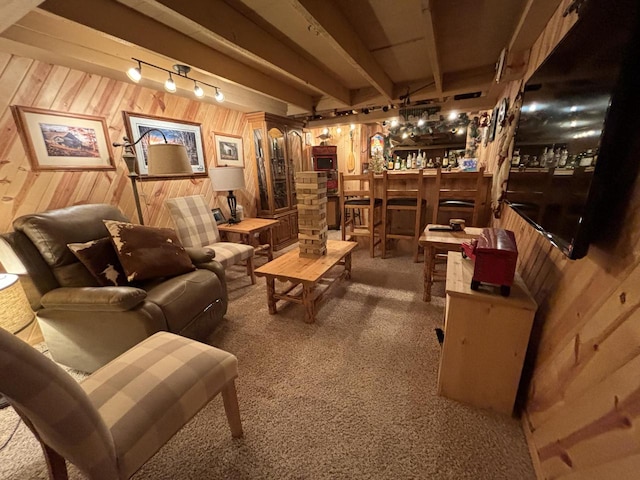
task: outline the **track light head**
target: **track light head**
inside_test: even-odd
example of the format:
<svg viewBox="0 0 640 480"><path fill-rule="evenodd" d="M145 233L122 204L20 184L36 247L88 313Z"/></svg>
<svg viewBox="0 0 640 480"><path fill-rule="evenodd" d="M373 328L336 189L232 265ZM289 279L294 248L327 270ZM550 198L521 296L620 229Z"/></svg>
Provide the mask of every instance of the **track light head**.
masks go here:
<svg viewBox="0 0 640 480"><path fill-rule="evenodd" d="M204 91L195 81L194 84L194 95L199 98L202 98L204 95Z"/></svg>
<svg viewBox="0 0 640 480"><path fill-rule="evenodd" d="M139 61L137 67L132 67L127 70L127 75L133 82L138 83L142 77L141 74L141 65Z"/></svg>
<svg viewBox="0 0 640 480"><path fill-rule="evenodd" d="M216 91L215 96L216 101L220 102L220 103L224 101L225 97L223 93L216 87L215 90Z"/></svg>
<svg viewBox="0 0 640 480"><path fill-rule="evenodd" d="M167 91L171 93L175 93L177 89L174 81L171 75L169 73L169 77L165 82L164 86Z"/></svg>

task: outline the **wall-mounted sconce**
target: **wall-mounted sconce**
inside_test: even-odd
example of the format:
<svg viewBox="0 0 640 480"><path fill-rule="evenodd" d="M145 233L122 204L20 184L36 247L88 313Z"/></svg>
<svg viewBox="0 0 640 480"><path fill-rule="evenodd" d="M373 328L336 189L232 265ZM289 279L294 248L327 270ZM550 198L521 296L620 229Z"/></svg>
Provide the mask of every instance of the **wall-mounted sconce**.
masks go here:
<svg viewBox="0 0 640 480"><path fill-rule="evenodd" d="M194 95L198 98L203 98L205 93L201 85L205 85L214 89L215 93L214 97L217 102L223 102L225 97L220 88L202 81L194 79L188 75L191 70L190 66L179 64L173 65L173 71L149 63L135 58L131 59L137 62L137 66L129 68L126 73L133 82L138 83L142 78L142 65L157 69L168 73L170 75L165 82L164 86L167 91L171 93L175 93L177 89L173 76L173 74L194 82Z"/></svg>

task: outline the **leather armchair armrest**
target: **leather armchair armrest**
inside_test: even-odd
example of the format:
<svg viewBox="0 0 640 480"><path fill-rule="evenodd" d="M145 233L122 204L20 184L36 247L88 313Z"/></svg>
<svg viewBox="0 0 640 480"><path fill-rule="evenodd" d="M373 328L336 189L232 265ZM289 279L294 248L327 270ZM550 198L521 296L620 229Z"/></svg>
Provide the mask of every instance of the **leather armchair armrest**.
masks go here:
<svg viewBox="0 0 640 480"><path fill-rule="evenodd" d="M66 287L54 289L45 294L41 299L41 303L45 309L62 310L85 311L111 311L116 312L129 310L141 303L146 298L147 294L144 290L137 288L125 286L117 286L112 287L80 287L76 288Z"/></svg>
<svg viewBox="0 0 640 480"><path fill-rule="evenodd" d="M214 259L215 257L215 251L211 249L204 247L185 247L185 251L189 256L194 264L195 265L206 263Z"/></svg>

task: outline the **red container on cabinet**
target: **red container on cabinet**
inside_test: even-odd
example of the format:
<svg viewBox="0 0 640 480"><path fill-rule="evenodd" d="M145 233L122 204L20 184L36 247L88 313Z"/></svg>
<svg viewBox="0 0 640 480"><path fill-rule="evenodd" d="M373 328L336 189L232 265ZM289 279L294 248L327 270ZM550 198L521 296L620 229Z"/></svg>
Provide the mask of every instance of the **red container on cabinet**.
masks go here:
<svg viewBox="0 0 640 480"><path fill-rule="evenodd" d="M485 228L480 236L469 243L462 243L463 256L471 258L474 262L474 272L470 288L476 291L481 283L486 283L500 286L502 296L508 296L514 279L518 254L514 232L502 229Z"/></svg>

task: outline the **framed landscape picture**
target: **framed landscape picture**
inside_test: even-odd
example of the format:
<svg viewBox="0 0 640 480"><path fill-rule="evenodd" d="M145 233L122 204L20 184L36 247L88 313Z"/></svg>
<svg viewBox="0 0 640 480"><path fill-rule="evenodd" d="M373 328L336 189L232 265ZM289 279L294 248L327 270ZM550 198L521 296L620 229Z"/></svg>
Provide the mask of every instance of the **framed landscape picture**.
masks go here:
<svg viewBox="0 0 640 480"><path fill-rule="evenodd" d="M229 166L244 167L243 147L241 137L237 136L217 134L216 132L215 137L216 159L216 167L225 166Z"/></svg>
<svg viewBox="0 0 640 480"><path fill-rule="evenodd" d="M50 170L114 170L115 167L105 119L100 117L21 106L13 106L12 110L33 171Z"/></svg>
<svg viewBox="0 0 640 480"><path fill-rule="evenodd" d="M200 124L181 120L175 120L123 111L128 138L132 143L136 141L149 130L154 130L142 139L135 147L135 151L140 175L148 175L147 149L149 144L160 143L164 142L163 133L169 143L185 145L194 174L206 175L206 161L203 146L203 138ZM159 129L162 133L155 131Z"/></svg>

